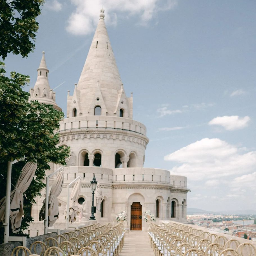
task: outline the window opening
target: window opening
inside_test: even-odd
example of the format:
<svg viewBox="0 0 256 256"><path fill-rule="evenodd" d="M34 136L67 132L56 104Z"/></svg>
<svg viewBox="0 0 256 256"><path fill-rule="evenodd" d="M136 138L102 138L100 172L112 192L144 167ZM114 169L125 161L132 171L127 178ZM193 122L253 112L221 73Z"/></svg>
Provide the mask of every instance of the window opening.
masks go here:
<svg viewBox="0 0 256 256"><path fill-rule="evenodd" d="M75 107L73 110L72 116L75 117L77 116L77 109Z"/></svg>
<svg viewBox="0 0 256 256"><path fill-rule="evenodd" d="M171 218L176 218L176 202L174 201L172 201L171 206Z"/></svg>
<svg viewBox="0 0 256 256"><path fill-rule="evenodd" d="M119 153L116 153L115 158L115 168L122 168L122 166L121 157Z"/></svg>
<svg viewBox="0 0 256 256"><path fill-rule="evenodd" d="M99 101L99 97L97 97L97 101Z"/></svg>
<svg viewBox="0 0 256 256"><path fill-rule="evenodd" d="M96 49L98 46L98 40L96 43Z"/></svg>
<svg viewBox="0 0 256 256"><path fill-rule="evenodd" d="M133 175L133 181L135 181L135 175Z"/></svg>
<svg viewBox="0 0 256 256"><path fill-rule="evenodd" d="M98 127L98 120L96 120L96 127Z"/></svg>
<svg viewBox="0 0 256 256"><path fill-rule="evenodd" d="M103 179L103 174L101 174L101 179Z"/></svg>
<svg viewBox="0 0 256 256"><path fill-rule="evenodd" d="M88 153L86 153L84 157L84 161L83 166L89 166L89 160Z"/></svg>
<svg viewBox="0 0 256 256"><path fill-rule="evenodd" d="M123 181L125 181L125 175L123 175Z"/></svg>
<svg viewBox="0 0 256 256"><path fill-rule="evenodd" d="M46 73L46 78L47 76L47 71Z"/></svg>
<svg viewBox="0 0 256 256"><path fill-rule="evenodd" d="M85 178L85 173L83 173L83 178Z"/></svg>
<svg viewBox="0 0 256 256"><path fill-rule="evenodd" d="M159 218L159 199L157 199L156 202L156 218Z"/></svg>
<svg viewBox="0 0 256 256"><path fill-rule="evenodd" d="M105 217L104 216L104 201L103 199L100 205L101 218Z"/></svg>
<svg viewBox="0 0 256 256"><path fill-rule="evenodd" d="M100 153L96 153L94 156L94 160L93 165L94 166L100 167L101 165L101 154Z"/></svg>
<svg viewBox="0 0 256 256"><path fill-rule="evenodd" d="M152 176L152 182L153 180L153 174Z"/></svg>
<svg viewBox="0 0 256 256"><path fill-rule="evenodd" d="M120 117L123 117L124 115L124 110L122 109L120 109Z"/></svg>
<svg viewBox="0 0 256 256"><path fill-rule="evenodd" d="M40 72L40 77L41 75L41 70Z"/></svg>
<svg viewBox="0 0 256 256"><path fill-rule="evenodd" d="M95 106L94 111L94 115L101 115L101 107L99 106Z"/></svg>
<svg viewBox="0 0 256 256"><path fill-rule="evenodd" d="M142 181L144 181L144 174L142 174Z"/></svg>
<svg viewBox="0 0 256 256"><path fill-rule="evenodd" d="M82 197L81 196L78 200L78 202L81 206L85 201L86 200Z"/></svg>

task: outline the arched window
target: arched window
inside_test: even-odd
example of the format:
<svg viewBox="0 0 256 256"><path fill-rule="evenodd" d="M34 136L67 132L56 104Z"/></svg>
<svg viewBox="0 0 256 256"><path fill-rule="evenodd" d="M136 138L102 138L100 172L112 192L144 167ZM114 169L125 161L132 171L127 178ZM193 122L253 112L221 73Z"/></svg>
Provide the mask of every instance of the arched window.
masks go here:
<svg viewBox="0 0 256 256"><path fill-rule="evenodd" d="M159 218L159 207L160 209L159 205L160 207L160 202L159 201L161 200L157 199L156 202L156 218Z"/></svg>
<svg viewBox="0 0 256 256"><path fill-rule="evenodd" d="M73 110L72 116L75 117L77 116L77 109L75 107Z"/></svg>
<svg viewBox="0 0 256 256"><path fill-rule="evenodd" d="M100 210L102 219L104 216L104 203L105 205L104 199L103 199L100 205Z"/></svg>
<svg viewBox="0 0 256 256"><path fill-rule="evenodd" d="M124 110L122 109L120 109L120 117L124 117Z"/></svg>
<svg viewBox="0 0 256 256"><path fill-rule="evenodd" d="M176 203L177 202L173 201L171 203L171 218L176 218Z"/></svg>
<svg viewBox="0 0 256 256"><path fill-rule="evenodd" d="M101 107L99 106L95 106L94 111L94 115L101 115Z"/></svg>
<svg viewBox="0 0 256 256"><path fill-rule="evenodd" d="M118 153L116 153L115 158L115 168L122 168L121 155Z"/></svg>
<svg viewBox="0 0 256 256"><path fill-rule="evenodd" d="M89 166L89 161L88 154L87 152L84 156L84 159L83 166Z"/></svg>
<svg viewBox="0 0 256 256"><path fill-rule="evenodd" d="M130 167L136 167L136 154L134 153L130 153L129 157L129 161L128 161L127 165L128 169Z"/></svg>
<svg viewBox="0 0 256 256"><path fill-rule="evenodd" d="M100 153L96 153L94 156L93 166L95 166L100 167L101 165L101 154Z"/></svg>

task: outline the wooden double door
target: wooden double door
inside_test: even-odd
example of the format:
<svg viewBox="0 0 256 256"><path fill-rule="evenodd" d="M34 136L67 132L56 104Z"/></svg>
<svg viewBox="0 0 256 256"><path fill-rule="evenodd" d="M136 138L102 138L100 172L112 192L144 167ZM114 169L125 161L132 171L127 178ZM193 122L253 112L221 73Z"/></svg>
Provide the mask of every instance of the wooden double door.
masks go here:
<svg viewBox="0 0 256 256"><path fill-rule="evenodd" d="M142 230L142 204L141 206L140 202L133 202L133 204L131 206L131 222L130 229L133 230Z"/></svg>

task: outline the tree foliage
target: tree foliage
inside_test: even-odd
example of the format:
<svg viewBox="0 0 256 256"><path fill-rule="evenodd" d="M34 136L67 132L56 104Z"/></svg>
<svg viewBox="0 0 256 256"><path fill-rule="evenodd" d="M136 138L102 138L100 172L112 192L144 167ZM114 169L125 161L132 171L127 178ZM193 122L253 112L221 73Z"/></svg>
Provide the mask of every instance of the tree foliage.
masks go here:
<svg viewBox="0 0 256 256"><path fill-rule="evenodd" d="M5 59L10 52L17 55L20 54L24 57L28 56L28 53L35 48L35 42L36 33L39 27L36 18L41 12L40 8L43 4L43 0L0 0L0 55Z"/></svg>
<svg viewBox="0 0 256 256"><path fill-rule="evenodd" d="M49 162L65 165L65 160L68 156L69 152L69 148L62 146L58 146L59 140L59 134L56 132L59 127L59 122L63 117L63 113L55 109L49 105L41 104L36 101L29 102L29 93L21 89L27 84L29 77L12 71L10 78L6 76L3 63L0 64L0 88L0 166L1 170L0 185L0 194L2 198L5 194L6 186L7 162L16 159L25 159L13 165L12 178L12 189L14 188L25 162L29 161L36 162L38 166L33 180L30 186L24 195L25 217L22 224L22 229L26 228L32 220L29 212L36 196L40 195L40 192L45 185L43 182L45 175L45 170L50 169Z"/></svg>

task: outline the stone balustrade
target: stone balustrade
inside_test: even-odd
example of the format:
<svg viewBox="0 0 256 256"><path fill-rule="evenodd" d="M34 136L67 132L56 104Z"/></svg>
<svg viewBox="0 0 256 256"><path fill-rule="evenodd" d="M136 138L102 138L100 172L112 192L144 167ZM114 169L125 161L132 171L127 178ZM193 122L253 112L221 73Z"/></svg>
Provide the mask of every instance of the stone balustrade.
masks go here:
<svg viewBox="0 0 256 256"><path fill-rule="evenodd" d="M137 121L132 120L132 119L116 117L100 116L86 116L82 117L75 117L65 118L62 122L61 120L60 125L59 132L63 132L72 130L85 130L90 131L91 128L94 132L96 128L100 130L119 130L136 133L136 134L140 134L146 136L146 126L141 123Z"/></svg>

